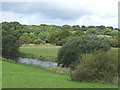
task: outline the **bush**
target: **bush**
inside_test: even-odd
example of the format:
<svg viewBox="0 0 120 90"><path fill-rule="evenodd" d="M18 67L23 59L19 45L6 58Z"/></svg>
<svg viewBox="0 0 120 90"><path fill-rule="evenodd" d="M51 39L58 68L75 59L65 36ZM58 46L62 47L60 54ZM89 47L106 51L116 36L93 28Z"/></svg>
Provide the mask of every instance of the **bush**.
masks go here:
<svg viewBox="0 0 120 90"><path fill-rule="evenodd" d="M59 65L60 63L66 65L67 65L67 66L71 64L74 65L77 63L79 63L79 62L78 58L82 58L82 56L80 55L93 52L96 50L100 50L101 49L105 51L109 50L110 49L110 45L109 45L108 41L102 38L100 38L93 36L94 37L86 36L83 35L79 37L74 37L62 46L62 48L60 48L58 54L58 58L57 58Z"/></svg>
<svg viewBox="0 0 120 90"><path fill-rule="evenodd" d="M22 35L19 39L19 43L22 44L30 44L32 42L29 36L27 35Z"/></svg>
<svg viewBox="0 0 120 90"><path fill-rule="evenodd" d="M107 38L109 42L111 47L118 47L118 40L114 38Z"/></svg>
<svg viewBox="0 0 120 90"><path fill-rule="evenodd" d="M36 41L35 39L33 43L36 44L45 44L45 41L44 41L40 39L36 39Z"/></svg>
<svg viewBox="0 0 120 90"><path fill-rule="evenodd" d="M92 81L96 80L109 81L109 82L112 81L117 74L119 72L117 71L118 65L118 54L110 52L109 50L108 52L102 51L98 51L87 55L84 55L83 58L81 62L77 67L74 73L72 74L71 79L75 81Z"/></svg>

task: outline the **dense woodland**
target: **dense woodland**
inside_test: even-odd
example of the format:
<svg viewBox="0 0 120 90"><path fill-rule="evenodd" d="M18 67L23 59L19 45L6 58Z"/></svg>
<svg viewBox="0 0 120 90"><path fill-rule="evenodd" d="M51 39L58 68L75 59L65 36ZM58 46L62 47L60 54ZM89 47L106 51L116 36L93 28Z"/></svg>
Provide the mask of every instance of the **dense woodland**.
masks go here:
<svg viewBox="0 0 120 90"><path fill-rule="evenodd" d="M108 39L112 47L118 47L118 41L120 41L120 40L119 36L118 38L119 30L118 28L111 27L113 26L106 27L102 25L100 26L87 26L81 25L83 26L75 25L72 26L68 25L59 26L55 25L48 25L44 24L36 25L23 25L18 22L14 21L16 22L2 22L2 37L3 51L3 55L8 56L8 57L12 55L12 56L16 56L16 54L18 51L18 46L19 48L21 44L41 44L50 43L56 45L60 45L60 46L64 44L65 42L69 40L73 37L82 35L95 36L102 35L102 37L106 37L104 36L107 35L106 39ZM11 47L12 48L7 48L7 47ZM9 55L6 54L10 53L9 54ZM13 51L15 52L12 52Z"/></svg>
<svg viewBox="0 0 120 90"><path fill-rule="evenodd" d="M33 43L37 44L44 43L52 43L57 45L61 45L69 39L73 37L74 36L79 36L83 34L88 35L106 35L111 36L115 39L118 39L118 28L113 28L112 26L106 27L102 25L100 26L87 26L81 25L83 26L75 25L72 26L68 25L59 26L55 25L48 25L44 24L36 25L23 25L18 22L3 22L2 25L3 36L5 35L8 30L12 30L16 32L14 33L20 33L18 34L17 35L18 42L19 40L21 44L28 44Z"/></svg>

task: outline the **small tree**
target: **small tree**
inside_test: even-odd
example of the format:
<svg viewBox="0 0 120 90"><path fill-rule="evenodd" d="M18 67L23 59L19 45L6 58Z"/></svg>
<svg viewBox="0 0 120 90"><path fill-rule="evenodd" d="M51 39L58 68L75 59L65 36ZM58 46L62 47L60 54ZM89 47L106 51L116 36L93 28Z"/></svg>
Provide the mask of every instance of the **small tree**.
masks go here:
<svg viewBox="0 0 120 90"><path fill-rule="evenodd" d="M55 31L51 33L48 37L48 41L54 44L58 45L62 45L68 40L67 36L68 37L73 34L68 30L63 30L65 31Z"/></svg>
<svg viewBox="0 0 120 90"><path fill-rule="evenodd" d="M85 33L81 30L77 31L72 35L75 36L79 36L84 34Z"/></svg>
<svg viewBox="0 0 120 90"><path fill-rule="evenodd" d="M32 42L35 44L45 44L45 41L44 41L40 39L37 39Z"/></svg>
<svg viewBox="0 0 120 90"><path fill-rule="evenodd" d="M22 44L30 44L32 42L29 36L27 35L23 36L22 35L19 39L19 42Z"/></svg>
<svg viewBox="0 0 120 90"><path fill-rule="evenodd" d="M104 34L107 35L111 35L112 29L111 28L107 28L104 30Z"/></svg>
<svg viewBox="0 0 120 90"><path fill-rule="evenodd" d="M86 33L87 34L92 35L96 35L98 32L96 28L91 28L87 30Z"/></svg>

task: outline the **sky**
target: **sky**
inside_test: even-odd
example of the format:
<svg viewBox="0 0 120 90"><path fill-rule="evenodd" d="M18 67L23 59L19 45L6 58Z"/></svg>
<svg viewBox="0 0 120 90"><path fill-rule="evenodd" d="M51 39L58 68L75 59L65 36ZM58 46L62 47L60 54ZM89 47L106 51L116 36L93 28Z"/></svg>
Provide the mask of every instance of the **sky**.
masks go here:
<svg viewBox="0 0 120 90"><path fill-rule="evenodd" d="M102 25L109 26L118 27L118 1L120 0L43 0L26 0L26 2L25 2L21 0L14 1L16 0L2 0L2 22L6 21L8 22L13 21L17 21L21 23L21 24L32 25L48 24L62 25L66 25L64 24L71 25L80 25L80 26L84 25L89 26L89 25L93 25L97 26L98 25Z"/></svg>

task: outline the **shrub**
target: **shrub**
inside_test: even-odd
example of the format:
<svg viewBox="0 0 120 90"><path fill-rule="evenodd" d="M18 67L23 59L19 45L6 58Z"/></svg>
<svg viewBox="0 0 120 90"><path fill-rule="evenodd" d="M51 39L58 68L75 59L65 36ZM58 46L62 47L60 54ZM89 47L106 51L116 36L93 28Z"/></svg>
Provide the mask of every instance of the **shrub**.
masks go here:
<svg viewBox="0 0 120 90"><path fill-rule="evenodd" d="M118 47L118 40L114 38L107 38L109 42L111 47Z"/></svg>
<svg viewBox="0 0 120 90"><path fill-rule="evenodd" d="M29 36L27 35L22 35L19 39L19 43L22 44L30 44L32 42Z"/></svg>
<svg viewBox="0 0 120 90"><path fill-rule="evenodd" d="M45 44L45 41L44 41L40 39L36 39L36 41L35 39L33 43L36 44Z"/></svg>
<svg viewBox="0 0 120 90"><path fill-rule="evenodd" d="M110 52L111 51L104 52L106 51L96 51L96 52L88 54L89 55L83 55L82 61L81 62L77 67L74 73L72 74L71 79L75 81L90 81L99 80L108 81L112 81L117 74L119 72L117 71L118 65L118 54Z"/></svg>
<svg viewBox="0 0 120 90"><path fill-rule="evenodd" d="M94 36L90 37L91 36L85 36L83 35L79 37L74 37L66 43L60 48L58 54L58 58L57 58L59 65L60 63L66 65L67 65L67 66L71 64L74 65L77 63L79 63L79 62L78 58L82 58L81 55L84 54L94 52L95 50L99 50L101 49L105 51L109 50L110 49L110 45L109 45L108 41L102 38L99 38Z"/></svg>

